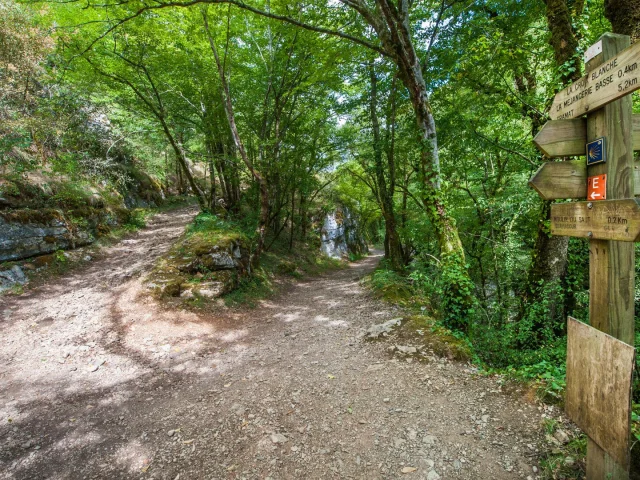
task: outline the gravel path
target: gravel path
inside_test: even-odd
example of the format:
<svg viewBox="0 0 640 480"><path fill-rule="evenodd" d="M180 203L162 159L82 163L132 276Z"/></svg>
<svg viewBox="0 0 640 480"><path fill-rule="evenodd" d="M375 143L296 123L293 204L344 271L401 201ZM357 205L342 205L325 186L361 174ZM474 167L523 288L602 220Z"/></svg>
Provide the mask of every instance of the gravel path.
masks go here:
<svg viewBox="0 0 640 480"><path fill-rule="evenodd" d="M180 233L193 214L192 209L158 215L148 229L110 249L107 256L19 297L0 298L0 479L316 479L498 479L537 478L534 472L541 408L501 392L495 379L475 375L472 367L432 357L428 364L391 356L386 342L364 342L360 334L370 326L398 316L400 311L367 296L358 279L373 269L380 258L377 254L340 271L298 282L277 297L250 311L224 310L214 317L161 308L143 292L139 278Z"/></svg>

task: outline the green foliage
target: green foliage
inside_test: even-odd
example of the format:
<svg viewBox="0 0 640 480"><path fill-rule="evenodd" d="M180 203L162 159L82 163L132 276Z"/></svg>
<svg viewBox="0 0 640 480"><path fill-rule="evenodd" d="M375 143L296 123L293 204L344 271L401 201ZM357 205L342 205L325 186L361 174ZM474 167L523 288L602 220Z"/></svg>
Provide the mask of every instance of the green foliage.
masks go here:
<svg viewBox="0 0 640 480"><path fill-rule="evenodd" d="M77 153L67 152L61 152L52 159L52 171L56 173L69 175L71 178L75 178L79 172L80 168L80 165Z"/></svg>
<svg viewBox="0 0 640 480"><path fill-rule="evenodd" d="M412 298L414 291L409 280L403 275L391 269L384 268L384 263L369 276L368 280L374 290L379 297L393 303L400 304Z"/></svg>
<svg viewBox="0 0 640 480"><path fill-rule="evenodd" d="M442 316L443 323L446 327L456 331L467 332L475 310L474 306L475 302L473 295L474 287L467 273L467 267L459 257L454 253L441 255L441 274L439 282L442 286Z"/></svg>
<svg viewBox="0 0 640 480"><path fill-rule="evenodd" d="M545 455L540 461L543 478L568 480L569 479L579 479L584 478L584 458L586 457L587 445L587 439L586 435L580 435L573 439L566 445L561 448L555 449ZM552 422L546 422L545 427L551 435L558 426Z"/></svg>
<svg viewBox="0 0 640 480"><path fill-rule="evenodd" d="M258 306L260 301L270 296L276 291L273 281L273 275L269 272L262 268L258 268L248 279L241 280L238 288L224 296L224 301L227 306L234 307L247 306L245 307L254 308Z"/></svg>
<svg viewBox="0 0 640 480"><path fill-rule="evenodd" d="M557 307L564 303L565 288L558 282L550 282L540 281L534 288L533 296L537 301L528 306L522 317L518 322L514 340L523 349L534 349L552 342L563 333L566 321L562 313L562 309Z"/></svg>
<svg viewBox="0 0 640 480"><path fill-rule="evenodd" d="M86 183L78 182L60 182L53 186L53 195L48 199L48 203L52 206L56 206L69 209L88 207L88 186Z"/></svg>
<svg viewBox="0 0 640 480"><path fill-rule="evenodd" d="M137 208L128 211L126 222L121 227L127 231L136 231L147 226L147 218L150 213L149 211L141 208Z"/></svg>
<svg viewBox="0 0 640 480"><path fill-rule="evenodd" d="M67 263L67 256L66 256L64 251L62 250L58 250L54 252L54 256L55 262L62 265Z"/></svg>
<svg viewBox="0 0 640 480"><path fill-rule="evenodd" d="M194 220L187 228L187 232L192 233L197 233L210 232L222 230L229 230L233 228L232 224L226 222L218 216L207 212L201 212L196 216Z"/></svg>

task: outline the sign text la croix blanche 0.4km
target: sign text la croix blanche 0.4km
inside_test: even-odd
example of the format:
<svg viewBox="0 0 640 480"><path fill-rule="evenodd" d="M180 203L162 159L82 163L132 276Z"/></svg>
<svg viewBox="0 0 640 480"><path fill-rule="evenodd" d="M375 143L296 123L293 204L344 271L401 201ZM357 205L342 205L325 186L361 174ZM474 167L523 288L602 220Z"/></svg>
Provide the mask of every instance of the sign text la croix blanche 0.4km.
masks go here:
<svg viewBox="0 0 640 480"><path fill-rule="evenodd" d="M640 67L638 63L638 57L640 53L640 42L637 42L618 55L606 61L601 65L593 69L580 79L557 94L551 108L550 115L553 120L577 118L590 111L601 107L640 88Z"/></svg>

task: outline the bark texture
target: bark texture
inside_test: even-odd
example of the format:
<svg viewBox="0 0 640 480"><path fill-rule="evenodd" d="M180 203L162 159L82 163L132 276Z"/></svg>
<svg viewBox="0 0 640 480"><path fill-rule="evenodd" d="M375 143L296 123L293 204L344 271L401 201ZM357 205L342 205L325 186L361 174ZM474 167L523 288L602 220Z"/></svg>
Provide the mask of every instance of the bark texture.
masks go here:
<svg viewBox="0 0 640 480"><path fill-rule="evenodd" d="M629 35L633 44L640 38L640 0L605 0L605 15L612 25L613 33Z"/></svg>
<svg viewBox="0 0 640 480"><path fill-rule="evenodd" d="M551 202L543 201L541 207L530 267L525 288L521 293L522 297L521 311L519 315L521 319L531 313L532 323L528 326L535 332L539 332L545 328L553 326L557 329L564 325L566 301L561 294L561 289L567 270L568 237L551 236L548 230ZM581 59L576 52L579 40L572 26L572 17L582 12L582 4L572 4L573 10L566 0L546 0L546 10L547 22L550 35L549 43L553 47L556 66L561 69L563 84L568 84L581 77ZM536 116L532 121L532 136L536 134L543 125ZM545 305L545 310L531 311L539 305ZM517 84L518 89L526 94L523 84ZM527 338L531 341L542 341L542 338ZM531 85L530 80L525 85Z"/></svg>
<svg viewBox="0 0 640 480"><path fill-rule="evenodd" d="M359 12L375 30L385 51L398 67L399 77L403 84L407 88L415 115L419 133L420 151L419 179L422 189L420 197L428 217L434 227L440 248L443 289L443 310L445 324L452 329L466 331L468 326L469 315L473 313L475 302L473 295L473 286L468 273L464 252L455 220L448 214L440 186L440 166L436 127L423 74L423 67L417 55L411 36L411 28L409 22L409 0L401 0L396 3L389 0L376 0L376 11L369 10L362 1L343 1Z"/></svg>

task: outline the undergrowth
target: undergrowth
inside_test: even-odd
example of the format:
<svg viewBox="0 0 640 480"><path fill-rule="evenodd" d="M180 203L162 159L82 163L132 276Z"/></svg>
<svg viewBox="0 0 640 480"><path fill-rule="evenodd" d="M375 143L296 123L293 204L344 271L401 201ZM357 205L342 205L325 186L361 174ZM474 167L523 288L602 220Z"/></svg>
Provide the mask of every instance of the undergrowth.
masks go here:
<svg viewBox="0 0 640 480"><path fill-rule="evenodd" d="M277 240L271 244L270 249L262 254L259 267L255 268L251 277L240 282L238 288L224 296L224 301L227 306L234 307L244 306L251 308L258 306L260 301L273 296L278 292L282 282L278 280L287 278L298 279L308 276L319 275L326 272L342 268L347 264L343 261L325 257L313 243L294 242L294 246L290 249L287 240Z"/></svg>

